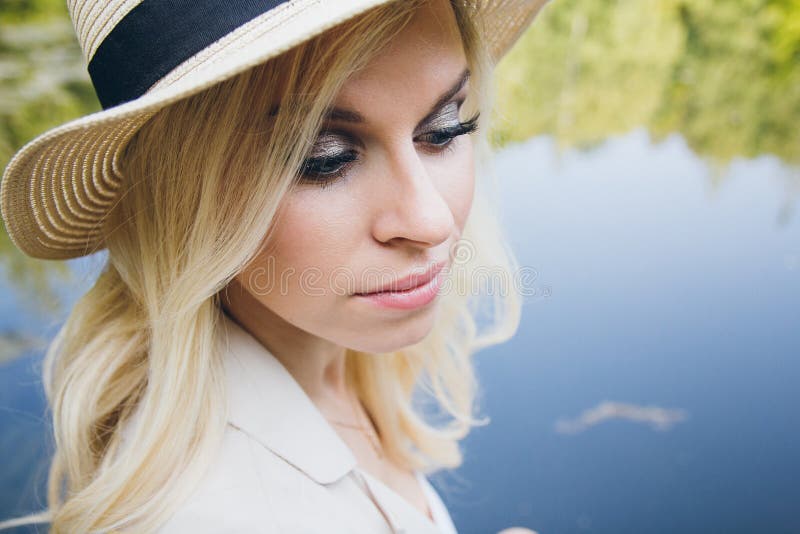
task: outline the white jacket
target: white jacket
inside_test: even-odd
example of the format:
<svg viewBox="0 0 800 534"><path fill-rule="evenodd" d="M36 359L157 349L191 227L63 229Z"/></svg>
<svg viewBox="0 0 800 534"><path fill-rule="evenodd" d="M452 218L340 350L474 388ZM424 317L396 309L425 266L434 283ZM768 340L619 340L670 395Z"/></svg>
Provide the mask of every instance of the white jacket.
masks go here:
<svg viewBox="0 0 800 534"><path fill-rule="evenodd" d="M229 344L224 355L229 412L223 444L215 461L199 487L162 528L159 534L390 534L457 534L454 525L437 492L422 473L417 473L435 519L435 524L405 499L375 477L360 469L352 452L330 425L286 368L256 339L223 313Z"/></svg>

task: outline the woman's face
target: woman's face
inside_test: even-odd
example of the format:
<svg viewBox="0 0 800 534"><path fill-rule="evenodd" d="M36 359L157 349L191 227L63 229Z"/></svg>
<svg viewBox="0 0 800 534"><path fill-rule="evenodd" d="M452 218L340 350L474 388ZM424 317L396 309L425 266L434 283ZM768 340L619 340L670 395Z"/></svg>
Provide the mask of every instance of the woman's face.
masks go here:
<svg viewBox="0 0 800 534"><path fill-rule="evenodd" d="M430 1L380 55L345 83L333 106L341 111L327 118L306 163L307 174L293 191L285 197L266 251L255 259L236 279L252 295L246 314L260 314L271 324L263 326L301 335L318 337L352 349L370 352L388 352L420 341L433 327L437 299L424 299L436 293L436 281L412 295L380 300L357 295L382 288L411 274L415 285L423 280L418 276L436 266L445 266L438 279L441 283L450 269L450 249L459 238L473 200L474 175L472 145L467 121L460 117L459 108L467 93L466 60L455 18L448 1Z"/></svg>

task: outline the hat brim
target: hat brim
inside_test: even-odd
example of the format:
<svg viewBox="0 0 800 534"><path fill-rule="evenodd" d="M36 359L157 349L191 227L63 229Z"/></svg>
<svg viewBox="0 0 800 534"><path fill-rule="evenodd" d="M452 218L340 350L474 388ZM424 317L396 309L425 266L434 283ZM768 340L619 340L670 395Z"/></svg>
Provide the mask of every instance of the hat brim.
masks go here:
<svg viewBox="0 0 800 534"><path fill-rule="evenodd" d="M372 8L394 0L321 0L289 3L278 15L270 11L232 32L183 63L135 100L67 122L36 137L17 152L6 167L0 185L0 210L9 237L22 252L34 258L62 260L88 255L103 248L102 224L104 217L119 198L120 183L119 160L123 148L139 128L157 111L275 57L323 32ZM494 59L502 57L548 0L507 0L502 1L467 2L478 11Z"/></svg>

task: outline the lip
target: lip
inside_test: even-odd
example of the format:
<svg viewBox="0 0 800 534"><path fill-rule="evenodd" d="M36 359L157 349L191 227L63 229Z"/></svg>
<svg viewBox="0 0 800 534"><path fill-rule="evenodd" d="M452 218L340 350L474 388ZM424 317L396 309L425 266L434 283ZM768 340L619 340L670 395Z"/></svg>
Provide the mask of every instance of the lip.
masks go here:
<svg viewBox="0 0 800 534"><path fill-rule="evenodd" d="M406 286L410 283L417 284L404 290L388 291L381 291L366 293L358 293L353 295L359 299L381 308L390 308L404 310L410 310L422 307L433 301L439 293L442 281L440 274L446 262L437 265L422 275L403 278L394 284L399 285L401 283Z"/></svg>
<svg viewBox="0 0 800 534"><path fill-rule="evenodd" d="M443 261L434 265L423 273L415 272L400 279L391 282L377 289L355 294L359 296L365 296L393 292L401 292L420 287L428 283L446 266L447 262Z"/></svg>

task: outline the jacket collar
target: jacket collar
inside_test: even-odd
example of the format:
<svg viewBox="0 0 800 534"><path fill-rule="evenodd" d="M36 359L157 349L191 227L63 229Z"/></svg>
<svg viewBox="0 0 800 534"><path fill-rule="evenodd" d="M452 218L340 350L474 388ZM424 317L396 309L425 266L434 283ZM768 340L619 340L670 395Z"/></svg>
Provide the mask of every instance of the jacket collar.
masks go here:
<svg viewBox="0 0 800 534"><path fill-rule="evenodd" d="M299 384L278 359L253 336L226 314L222 312L223 330L222 343L228 406L228 422L248 434L276 454L321 484L332 483L349 473L357 464L354 454L333 429Z"/></svg>

